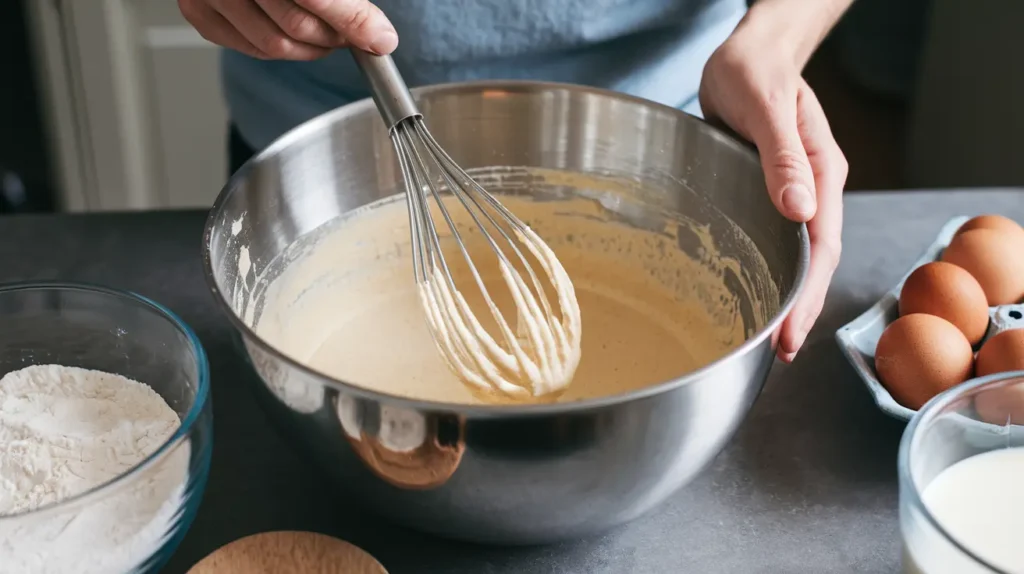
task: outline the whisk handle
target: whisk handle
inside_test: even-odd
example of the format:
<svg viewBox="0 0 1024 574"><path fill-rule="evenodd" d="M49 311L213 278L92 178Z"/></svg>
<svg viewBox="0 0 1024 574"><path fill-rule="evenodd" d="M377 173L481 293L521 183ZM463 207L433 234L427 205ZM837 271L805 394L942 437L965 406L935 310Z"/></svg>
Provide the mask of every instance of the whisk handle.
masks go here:
<svg viewBox="0 0 1024 574"><path fill-rule="evenodd" d="M400 73L393 59L388 55L380 56L352 47L350 50L357 65L367 81L374 101L389 130L393 128L403 120L412 117L422 117L405 82Z"/></svg>

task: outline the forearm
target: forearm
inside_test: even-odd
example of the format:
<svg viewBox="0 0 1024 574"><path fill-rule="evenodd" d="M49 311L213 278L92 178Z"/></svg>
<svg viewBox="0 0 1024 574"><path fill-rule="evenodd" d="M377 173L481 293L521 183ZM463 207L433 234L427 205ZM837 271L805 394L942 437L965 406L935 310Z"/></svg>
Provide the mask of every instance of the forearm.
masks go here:
<svg viewBox="0 0 1024 574"><path fill-rule="evenodd" d="M774 44L789 52L797 66L802 69L825 37L855 0L757 0L739 26L736 31L754 35Z"/></svg>

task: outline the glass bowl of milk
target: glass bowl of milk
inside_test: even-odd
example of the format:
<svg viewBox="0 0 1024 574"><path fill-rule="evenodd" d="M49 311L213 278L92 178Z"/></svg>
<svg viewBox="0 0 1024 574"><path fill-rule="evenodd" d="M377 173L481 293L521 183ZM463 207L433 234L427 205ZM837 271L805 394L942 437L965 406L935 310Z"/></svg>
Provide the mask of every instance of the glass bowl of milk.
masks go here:
<svg viewBox="0 0 1024 574"><path fill-rule="evenodd" d="M900 522L904 551L903 572L925 574L1024 574L1024 370L978 378L953 388L934 398L915 415L903 434L898 459Z"/></svg>

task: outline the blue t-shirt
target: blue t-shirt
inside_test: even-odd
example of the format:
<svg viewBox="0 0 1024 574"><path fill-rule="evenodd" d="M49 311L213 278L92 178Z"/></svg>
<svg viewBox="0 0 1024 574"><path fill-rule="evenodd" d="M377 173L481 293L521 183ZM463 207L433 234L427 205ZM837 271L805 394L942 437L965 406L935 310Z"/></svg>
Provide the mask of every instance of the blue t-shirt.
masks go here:
<svg viewBox="0 0 1024 574"><path fill-rule="evenodd" d="M712 52L728 37L746 11L746 0L379 0L374 2L387 14L399 34L400 44L393 56L409 86L482 79L527 79L575 83L621 91L699 114L697 92L703 67ZM369 96L350 55L341 50L315 62L260 61L226 49L222 57L222 72L225 96L232 120L247 143L258 150L302 122L337 107Z"/></svg>

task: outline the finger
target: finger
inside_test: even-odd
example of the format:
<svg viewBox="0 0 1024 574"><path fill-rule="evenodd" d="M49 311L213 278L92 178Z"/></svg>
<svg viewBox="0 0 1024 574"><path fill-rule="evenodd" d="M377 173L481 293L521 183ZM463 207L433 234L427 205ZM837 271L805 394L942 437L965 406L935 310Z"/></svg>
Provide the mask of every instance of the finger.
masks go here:
<svg viewBox="0 0 1024 574"><path fill-rule="evenodd" d="M848 164L832 133L826 115L819 101L811 88L805 83L798 92L797 104L798 108L798 130L815 178L816 185L825 187L818 190L818 195L841 198L842 193L848 173Z"/></svg>
<svg viewBox="0 0 1024 574"><path fill-rule="evenodd" d="M259 50L222 16L203 2L183 0L179 2L179 7L184 17L200 34L205 39L213 43L242 53L255 58L266 59L267 55Z"/></svg>
<svg viewBox="0 0 1024 574"><path fill-rule="evenodd" d="M787 94L773 99L764 105L764 113L760 115L756 124L751 126L750 135L759 151L768 191L776 207L783 215L792 220L802 222L810 220L814 215L817 207L813 174L799 134L797 120L797 99L795 91L791 97Z"/></svg>
<svg viewBox="0 0 1024 574"><path fill-rule="evenodd" d="M815 243L812 239L811 250L810 267L803 291L783 325L778 348L780 355L797 353L803 345L813 324L821 312L831 277L831 273L826 264L827 262L823 255L816 251Z"/></svg>
<svg viewBox="0 0 1024 574"><path fill-rule="evenodd" d="M380 55L389 54L398 47L398 35L391 23L379 8L367 0L293 0L300 6L323 20L351 44L361 49Z"/></svg>
<svg viewBox="0 0 1024 574"><path fill-rule="evenodd" d="M344 41L340 34L320 18L314 15L291 0L255 0L259 6L284 33L295 40L316 46L327 48L334 48L342 46Z"/></svg>
<svg viewBox="0 0 1024 574"><path fill-rule="evenodd" d="M806 87L801 89L798 99L800 134L812 168L819 200L818 209L814 219L808 223L811 247L810 267L804 292L784 325L779 349L786 354L798 351L822 309L830 282L841 257L842 195L848 169L846 161L829 128L824 112L812 91Z"/></svg>
<svg viewBox="0 0 1024 574"><path fill-rule="evenodd" d="M778 358L785 363L791 363L796 353L786 353L778 346L779 338L783 328L783 326L781 326L773 332L771 339L772 348L775 349Z"/></svg>
<svg viewBox="0 0 1024 574"><path fill-rule="evenodd" d="M213 7L248 41L269 58L285 60L314 60L327 54L330 50L290 38L275 24L273 20L254 3L246 1L230 0L217 0Z"/></svg>

